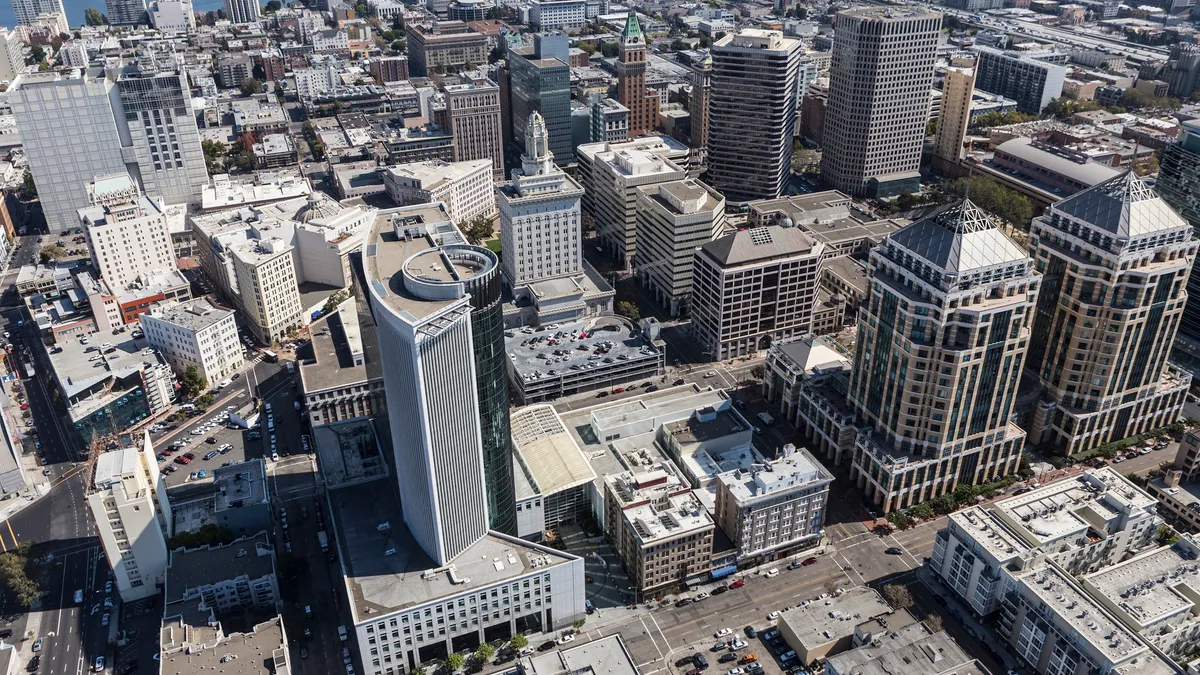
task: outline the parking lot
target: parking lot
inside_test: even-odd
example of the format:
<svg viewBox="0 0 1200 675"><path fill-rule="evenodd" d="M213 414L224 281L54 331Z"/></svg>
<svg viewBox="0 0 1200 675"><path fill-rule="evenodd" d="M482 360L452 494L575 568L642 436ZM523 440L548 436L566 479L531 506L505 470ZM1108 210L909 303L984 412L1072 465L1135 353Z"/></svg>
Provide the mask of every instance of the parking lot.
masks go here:
<svg viewBox="0 0 1200 675"><path fill-rule="evenodd" d="M212 480L212 469L223 465L243 462L247 457L247 430L240 428L227 428L228 414L248 401L248 397L244 392L218 411L216 407L207 412L177 423L173 423L157 433L151 434L167 486L172 487L186 483ZM184 443L177 450L171 446L176 443ZM182 461L187 455L191 455L186 464ZM251 451L252 458L260 455Z"/></svg>

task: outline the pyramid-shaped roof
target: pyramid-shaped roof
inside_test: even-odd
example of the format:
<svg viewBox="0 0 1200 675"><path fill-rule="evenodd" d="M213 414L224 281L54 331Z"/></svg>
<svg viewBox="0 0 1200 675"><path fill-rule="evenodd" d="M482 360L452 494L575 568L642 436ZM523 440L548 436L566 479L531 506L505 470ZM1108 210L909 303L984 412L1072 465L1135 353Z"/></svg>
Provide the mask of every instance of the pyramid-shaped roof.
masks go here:
<svg viewBox="0 0 1200 675"><path fill-rule="evenodd" d="M994 220L976 206L968 199L940 211L928 217L906 226L890 236L891 241L932 265L950 274L960 275L972 271L1029 259L1026 252L998 228Z"/></svg>
<svg viewBox="0 0 1200 675"><path fill-rule="evenodd" d="M1164 230L1187 226L1187 222L1158 196L1152 188L1130 170L1073 195L1053 205L1053 210L1079 219L1114 235L1119 238L1133 238Z"/></svg>
<svg viewBox="0 0 1200 675"><path fill-rule="evenodd" d="M630 10L627 15L626 23L622 35L623 42L632 38L640 38L644 36L636 16L636 12Z"/></svg>

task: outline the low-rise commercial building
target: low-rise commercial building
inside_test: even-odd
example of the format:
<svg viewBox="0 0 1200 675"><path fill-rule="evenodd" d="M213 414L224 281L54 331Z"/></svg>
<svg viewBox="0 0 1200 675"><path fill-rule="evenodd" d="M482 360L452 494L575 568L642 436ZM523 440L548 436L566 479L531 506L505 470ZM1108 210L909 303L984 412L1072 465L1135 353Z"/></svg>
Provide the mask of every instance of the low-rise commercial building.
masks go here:
<svg viewBox="0 0 1200 675"><path fill-rule="evenodd" d="M783 611L778 620L778 632L796 653L801 664L810 664L852 648L860 625L874 622L877 618L890 617L894 611L877 590L866 587L853 587L826 600L815 602ZM914 620L902 610L901 614L893 624L897 628Z"/></svg>
<svg viewBox="0 0 1200 675"><path fill-rule="evenodd" d="M900 626L895 619L908 613L901 611L859 625L854 639L855 649L828 657L825 663L827 675L884 675L901 672L911 675L941 675L948 672L957 675L982 675L988 671L969 655L944 631L931 632L923 623L915 622Z"/></svg>
<svg viewBox="0 0 1200 675"><path fill-rule="evenodd" d="M513 410L511 424L517 471L523 474L531 489L531 495L517 503L518 536L537 540L546 531L554 530L564 523L576 522L590 512L592 486L597 476L566 428L557 412L549 405L532 405Z"/></svg>
<svg viewBox="0 0 1200 675"><path fill-rule="evenodd" d="M266 532L261 532L252 536L239 538L225 545L212 547L207 545L192 549L180 548L172 551L166 573L165 602L168 616L176 603L198 604L203 608L219 613L260 611L277 612L282 604L275 567L274 552Z"/></svg>
<svg viewBox="0 0 1200 675"><path fill-rule="evenodd" d="M470 220L478 216L491 217L497 212L492 180L492 159L481 159L460 162L447 162L436 160L391 166L383 172L385 189L388 195L397 205L405 206L438 202L444 203L452 220L457 223Z"/></svg>
<svg viewBox="0 0 1200 675"><path fill-rule="evenodd" d="M358 316L360 309L357 299L351 298L343 303L337 310L314 322L310 328L311 339L310 343L311 357L299 360L300 387L304 403L304 412L313 427L359 417L369 417L375 415L383 392L383 377L376 367L374 374L367 366L362 333Z"/></svg>
<svg viewBox="0 0 1200 675"><path fill-rule="evenodd" d="M148 344L159 351L178 374L184 372L188 366L195 366L201 375L211 384L219 382L241 369L245 363L233 311L213 306L207 299L202 298L182 303L173 301L156 303L148 313L141 316L140 323Z"/></svg>
<svg viewBox="0 0 1200 675"><path fill-rule="evenodd" d="M240 673L247 675L291 675L291 667L288 641L282 618L278 616L254 626L248 632L227 634L211 610L166 616L162 626L160 649L161 668L166 672L181 673L230 672L229 663L236 663Z"/></svg>

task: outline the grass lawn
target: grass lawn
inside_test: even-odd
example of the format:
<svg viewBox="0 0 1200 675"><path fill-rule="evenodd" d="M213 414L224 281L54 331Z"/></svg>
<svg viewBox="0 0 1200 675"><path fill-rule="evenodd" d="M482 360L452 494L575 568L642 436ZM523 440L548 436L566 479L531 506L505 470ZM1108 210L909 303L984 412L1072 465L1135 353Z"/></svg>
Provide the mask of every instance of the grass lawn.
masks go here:
<svg viewBox="0 0 1200 675"><path fill-rule="evenodd" d="M490 250L499 255L501 251L501 241L499 238L495 238L489 240L485 242L485 246Z"/></svg>

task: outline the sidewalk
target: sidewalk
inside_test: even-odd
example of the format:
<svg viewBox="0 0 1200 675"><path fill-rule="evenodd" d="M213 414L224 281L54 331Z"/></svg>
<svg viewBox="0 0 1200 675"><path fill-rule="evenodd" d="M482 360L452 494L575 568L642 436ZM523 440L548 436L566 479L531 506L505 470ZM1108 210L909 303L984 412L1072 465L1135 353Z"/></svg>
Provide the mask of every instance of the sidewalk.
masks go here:
<svg viewBox="0 0 1200 675"><path fill-rule="evenodd" d="M991 649L993 657L999 659L1005 668L1011 670L1018 669L1022 664L1016 661L1009 652L1013 648L999 639L991 628L984 626L977 621L969 609L959 601L957 597L929 572L927 565L922 565L916 572L917 580L949 608L953 617L976 639Z"/></svg>

